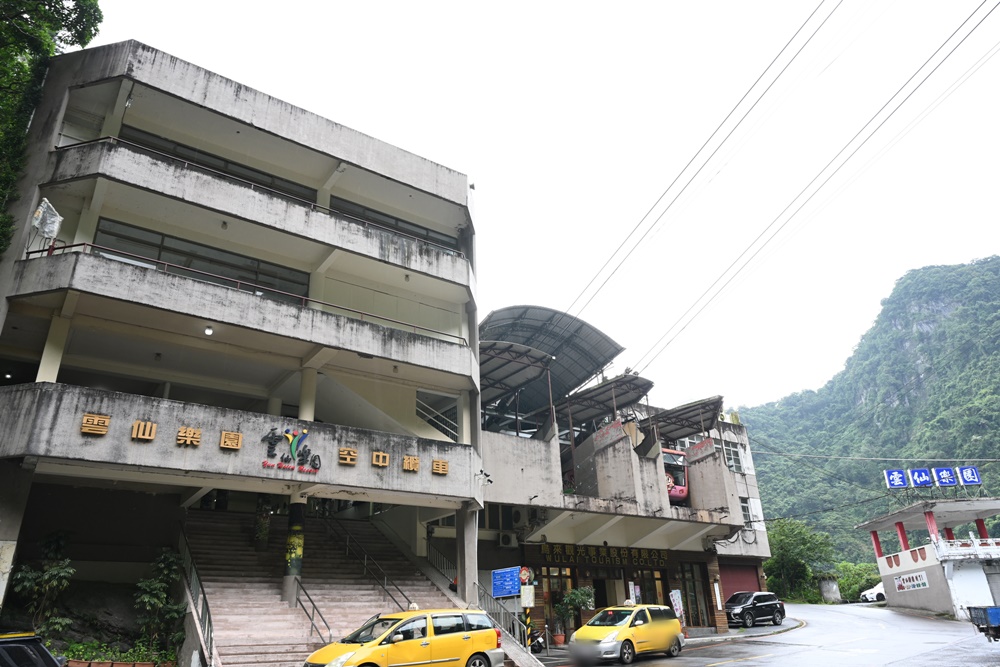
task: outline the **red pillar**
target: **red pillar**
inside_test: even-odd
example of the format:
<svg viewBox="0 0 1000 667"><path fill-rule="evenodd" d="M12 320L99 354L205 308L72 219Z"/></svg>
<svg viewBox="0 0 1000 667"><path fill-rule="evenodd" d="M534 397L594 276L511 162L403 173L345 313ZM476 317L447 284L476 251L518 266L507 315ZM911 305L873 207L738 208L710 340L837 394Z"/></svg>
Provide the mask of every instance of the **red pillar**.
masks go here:
<svg viewBox="0 0 1000 667"><path fill-rule="evenodd" d="M883 553L877 531L871 530L871 536L872 542L876 558L883 558Z"/></svg>
<svg viewBox="0 0 1000 667"><path fill-rule="evenodd" d="M954 530L950 527L946 527L944 530L945 538L950 541L954 541L955 539L953 531Z"/></svg>
<svg viewBox="0 0 1000 667"><path fill-rule="evenodd" d="M989 537L988 532L983 519L976 519L975 524L977 528L978 532L980 538L985 539Z"/></svg>
<svg viewBox="0 0 1000 667"><path fill-rule="evenodd" d="M897 535L899 539L900 547L901 551L908 551L910 548L906 533L904 526L902 522L896 522L895 525L897 531Z"/></svg>
<svg viewBox="0 0 1000 667"><path fill-rule="evenodd" d="M936 519L932 511L925 511L924 514L925 520L930 537L933 542L939 542L940 536L936 522Z"/></svg>

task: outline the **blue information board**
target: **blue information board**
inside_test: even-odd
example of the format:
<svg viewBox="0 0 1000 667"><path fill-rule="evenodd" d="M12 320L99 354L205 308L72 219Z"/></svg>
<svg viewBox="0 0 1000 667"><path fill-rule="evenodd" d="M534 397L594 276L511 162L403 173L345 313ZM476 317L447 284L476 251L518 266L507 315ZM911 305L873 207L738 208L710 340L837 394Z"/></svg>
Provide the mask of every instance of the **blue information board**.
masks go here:
<svg viewBox="0 0 1000 667"><path fill-rule="evenodd" d="M521 584L519 577L520 570L520 566L516 566L492 571L492 594L494 598L515 596L519 596Z"/></svg>

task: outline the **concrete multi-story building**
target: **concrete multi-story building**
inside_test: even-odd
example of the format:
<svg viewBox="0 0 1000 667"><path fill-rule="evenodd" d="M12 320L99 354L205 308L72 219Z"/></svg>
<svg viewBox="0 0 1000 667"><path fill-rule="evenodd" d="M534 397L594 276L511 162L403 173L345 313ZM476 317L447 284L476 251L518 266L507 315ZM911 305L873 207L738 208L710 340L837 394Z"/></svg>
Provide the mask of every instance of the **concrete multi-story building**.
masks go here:
<svg viewBox="0 0 1000 667"><path fill-rule="evenodd" d="M380 607L416 602L490 605L489 575L493 569L523 567L525 583L537 585L533 619L553 619L553 605L567 589L591 584L599 606L636 598L681 606L689 629L726 632L720 576L761 556L759 502L748 453L741 470L733 467L727 437L745 452L745 430L719 420L721 396L660 412L641 408L652 381L633 375L594 381L623 348L592 326L557 310L520 306L494 312L477 327L474 231L466 176L133 41L54 57L30 128L28 161L18 200L8 208L20 225L0 263L0 397L4 402L0 451L0 606L14 562L35 559L46 533L62 530L79 580L135 582L162 546L179 546L200 569L225 664L283 664L260 657L262 634L273 633L274 655L288 656L350 625L317 628L317 609L349 625ZM690 497L671 501L661 450L704 433L721 441L688 462ZM388 565L373 576L375 556L397 565L402 584L388 584ZM377 597L361 599L360 582L379 579ZM520 609L521 598L501 601L497 614ZM258 628L248 650L247 624ZM329 561L346 544L346 559Z"/></svg>

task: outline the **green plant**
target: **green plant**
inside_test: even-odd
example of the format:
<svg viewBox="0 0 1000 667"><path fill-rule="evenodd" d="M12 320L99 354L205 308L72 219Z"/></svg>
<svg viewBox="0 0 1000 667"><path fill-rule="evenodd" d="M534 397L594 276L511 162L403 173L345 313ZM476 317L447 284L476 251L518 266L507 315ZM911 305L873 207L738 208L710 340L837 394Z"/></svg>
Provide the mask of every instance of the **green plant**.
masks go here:
<svg viewBox="0 0 1000 667"><path fill-rule="evenodd" d="M35 632L43 637L59 634L70 626L72 620L61 615L56 603L58 595L67 588L75 570L70 564L70 559L64 557L65 539L63 533L53 533L41 542L43 557L40 571L24 564L12 578L14 590L25 599L27 608L32 615L32 622Z"/></svg>
<svg viewBox="0 0 1000 667"><path fill-rule="evenodd" d="M581 609L593 609L594 605L594 589L589 586L585 586L576 588L566 592L560 601L554 605L553 610L559 623L561 628L566 628L570 622Z"/></svg>
<svg viewBox="0 0 1000 667"><path fill-rule="evenodd" d="M142 637L135 645L155 659L167 659L159 657L161 653L175 653L175 648L183 641L184 635L182 625L187 605L183 602L172 602L171 590L181 577L182 561L180 555L169 549L165 549L152 564L153 576L138 582L135 600Z"/></svg>

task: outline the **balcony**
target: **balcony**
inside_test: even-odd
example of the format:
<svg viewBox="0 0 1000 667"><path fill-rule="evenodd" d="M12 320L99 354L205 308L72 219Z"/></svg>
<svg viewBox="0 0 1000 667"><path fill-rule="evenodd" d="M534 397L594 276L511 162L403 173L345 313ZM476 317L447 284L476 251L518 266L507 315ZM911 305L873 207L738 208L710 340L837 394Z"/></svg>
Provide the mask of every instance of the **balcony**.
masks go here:
<svg viewBox="0 0 1000 667"><path fill-rule="evenodd" d="M1000 538L974 539L970 538L963 540L939 540L933 543L939 560L1000 560Z"/></svg>

